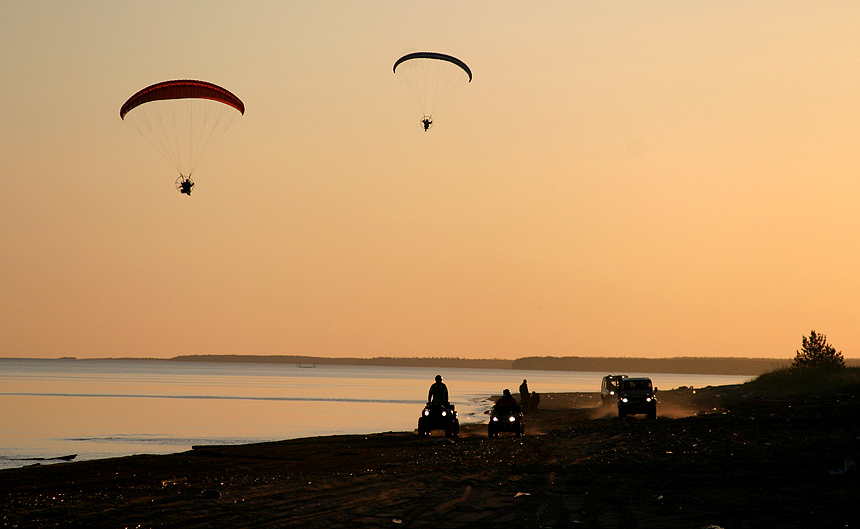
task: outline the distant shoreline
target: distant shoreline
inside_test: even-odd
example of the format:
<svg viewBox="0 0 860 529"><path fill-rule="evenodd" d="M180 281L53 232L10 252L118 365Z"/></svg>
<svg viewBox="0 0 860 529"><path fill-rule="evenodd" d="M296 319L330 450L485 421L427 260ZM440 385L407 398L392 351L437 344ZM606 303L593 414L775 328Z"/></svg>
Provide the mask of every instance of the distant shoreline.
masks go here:
<svg viewBox="0 0 860 529"><path fill-rule="evenodd" d="M474 359L435 357L406 357L342 358L288 355L183 355L170 358L95 358L86 360L103 360L120 361L127 360L238 363L261 363L292 364L304 366L329 365L357 366L405 367L463 368L515 370L578 371L614 373L658 373L754 376L790 366L791 359L721 357L717 358L693 357L660 358L604 357L526 357L513 360L493 359ZM846 360L847 366L860 366L860 360ZM61 357L62 360L75 361L75 357Z"/></svg>

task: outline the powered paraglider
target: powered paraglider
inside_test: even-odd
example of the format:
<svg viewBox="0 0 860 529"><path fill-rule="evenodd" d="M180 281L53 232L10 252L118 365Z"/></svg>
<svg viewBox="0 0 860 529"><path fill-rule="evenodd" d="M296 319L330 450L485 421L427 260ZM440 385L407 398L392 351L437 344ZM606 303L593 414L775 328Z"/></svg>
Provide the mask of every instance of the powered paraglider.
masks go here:
<svg viewBox="0 0 860 529"><path fill-rule="evenodd" d="M469 67L461 60L449 55L433 52L415 52L403 56L394 63L393 71L406 82L418 102L423 115L420 123L426 133L433 124L432 115L444 102L453 91L472 80L472 73Z"/></svg>
<svg viewBox="0 0 860 529"><path fill-rule="evenodd" d="M120 109L120 117L130 124L160 152L180 174L175 184L180 192L190 196L194 183L190 177L201 158L211 144L219 137L244 113L245 107L241 100L226 89L205 81L187 80L173 80L155 84L139 91L126 101Z"/></svg>

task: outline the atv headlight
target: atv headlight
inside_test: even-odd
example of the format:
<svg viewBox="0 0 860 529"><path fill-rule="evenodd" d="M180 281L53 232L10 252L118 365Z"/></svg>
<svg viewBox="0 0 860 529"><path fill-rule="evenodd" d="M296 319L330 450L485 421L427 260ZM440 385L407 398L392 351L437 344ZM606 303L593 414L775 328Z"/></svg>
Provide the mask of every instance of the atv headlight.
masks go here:
<svg viewBox="0 0 860 529"><path fill-rule="evenodd" d="M628 398L626 397L621 397L621 402L626 403L628 402Z"/></svg>
<svg viewBox="0 0 860 529"><path fill-rule="evenodd" d="M447 411L442 411L441 414L443 417L446 416L447 416Z"/></svg>
<svg viewBox="0 0 860 529"><path fill-rule="evenodd" d="M650 397L646 397L646 402L650 402L652 401L652 397L648 396Z"/></svg>
<svg viewBox="0 0 860 529"><path fill-rule="evenodd" d="M510 416L509 419L510 422L514 422L516 421L516 417L514 416Z"/></svg>
<svg viewBox="0 0 860 529"><path fill-rule="evenodd" d="M425 417L426 416L429 416L430 413L428 409L427 411L426 408L423 413Z"/></svg>
<svg viewBox="0 0 860 529"><path fill-rule="evenodd" d="M494 416L491 419L492 421L497 422L499 420L498 417Z"/></svg>
<svg viewBox="0 0 860 529"><path fill-rule="evenodd" d="M615 393L614 391L610 391L609 394L610 395L614 395Z"/></svg>

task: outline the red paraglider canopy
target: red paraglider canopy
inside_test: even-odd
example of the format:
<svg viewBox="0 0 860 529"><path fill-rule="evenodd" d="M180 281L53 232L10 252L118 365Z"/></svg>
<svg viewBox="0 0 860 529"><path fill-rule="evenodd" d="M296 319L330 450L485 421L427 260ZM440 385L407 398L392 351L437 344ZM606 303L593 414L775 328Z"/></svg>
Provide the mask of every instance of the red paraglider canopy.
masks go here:
<svg viewBox="0 0 860 529"><path fill-rule="evenodd" d="M216 85L204 81L190 80L173 80L155 84L141 90L128 99L122 106L120 110L120 116L122 120L129 111L142 104L153 101L190 98L214 100L231 106L243 114L245 109L243 102L229 91Z"/></svg>

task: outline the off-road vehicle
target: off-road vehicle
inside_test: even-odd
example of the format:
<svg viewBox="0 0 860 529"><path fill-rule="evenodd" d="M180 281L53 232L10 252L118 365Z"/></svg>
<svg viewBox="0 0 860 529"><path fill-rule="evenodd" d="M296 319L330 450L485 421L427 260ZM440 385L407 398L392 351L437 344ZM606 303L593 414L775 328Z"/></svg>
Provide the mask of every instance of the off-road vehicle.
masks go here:
<svg viewBox="0 0 860 529"><path fill-rule="evenodd" d="M628 377L619 381L617 394L618 417L622 419L628 415L641 414L646 414L649 419L655 419L657 401L655 396L656 388L653 388L651 379L646 377Z"/></svg>
<svg viewBox="0 0 860 529"><path fill-rule="evenodd" d="M459 436L459 422L454 404L427 404L422 411L418 421L418 434L422 436L428 436L434 430L444 430L446 438Z"/></svg>
<svg viewBox="0 0 860 529"><path fill-rule="evenodd" d="M490 413L490 419L488 425L488 437L493 438L498 437L500 432L509 432L513 433L518 437L524 434L523 412L516 410L509 410L511 409L499 410L493 408Z"/></svg>
<svg viewBox="0 0 860 529"><path fill-rule="evenodd" d="M601 388L601 402L604 406L613 404L617 402L617 388L618 384L622 379L627 378L627 375L608 375L603 377Z"/></svg>

